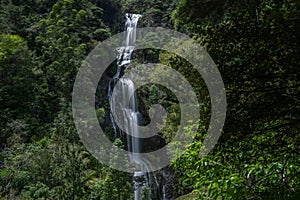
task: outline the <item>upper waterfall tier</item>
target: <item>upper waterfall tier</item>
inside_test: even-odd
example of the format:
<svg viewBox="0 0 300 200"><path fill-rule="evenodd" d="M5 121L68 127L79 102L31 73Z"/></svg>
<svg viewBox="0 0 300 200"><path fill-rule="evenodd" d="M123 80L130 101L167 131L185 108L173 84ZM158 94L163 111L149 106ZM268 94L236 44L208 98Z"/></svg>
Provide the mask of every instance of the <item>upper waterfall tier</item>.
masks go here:
<svg viewBox="0 0 300 200"><path fill-rule="evenodd" d="M134 44L136 40L136 31L137 23L139 19L142 15L138 14L134 14L126 13L125 15L126 19L125 26L126 35L125 37L123 46L134 46Z"/></svg>

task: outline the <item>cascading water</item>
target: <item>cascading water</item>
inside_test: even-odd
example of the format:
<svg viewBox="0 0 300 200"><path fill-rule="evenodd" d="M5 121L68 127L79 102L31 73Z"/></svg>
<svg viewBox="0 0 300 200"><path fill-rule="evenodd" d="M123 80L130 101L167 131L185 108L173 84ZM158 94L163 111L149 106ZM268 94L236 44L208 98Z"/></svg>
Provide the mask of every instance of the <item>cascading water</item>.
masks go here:
<svg viewBox="0 0 300 200"><path fill-rule="evenodd" d="M129 67L131 63L131 56L133 52L134 48L134 44L136 39L136 29L137 23L141 15L137 14L125 14L126 18L125 29L126 33L122 47L117 48L118 54L117 59L117 63L118 67L117 72L114 76L113 80L110 84L109 89L109 99L111 110L110 116L112 121L115 132L115 138L120 137L124 143L126 138L127 149L130 152L138 153L142 153L143 149L142 141L139 137L138 123L140 112L139 114L138 109L136 103L136 97L134 92L135 88L134 83L129 79L121 78L121 71ZM141 171L137 170L133 175L134 191L134 199L139 200L141 195L141 189L150 186L150 180L147 176L147 174L142 172L146 170ZM114 102L114 98L112 97L113 93L112 89L119 80L121 83L121 87L118 91L120 92L113 94L116 95L122 95L124 100L129 97L127 96L133 94L130 98L130 102L129 107L122 107L119 102ZM125 128L124 132L118 128L115 121L112 113L116 113L114 109L120 109L124 117L124 122ZM137 155L132 154L129 159L134 163L138 164L142 168L146 168L147 166ZM113 106L117 104L121 106L117 108Z"/></svg>
<svg viewBox="0 0 300 200"><path fill-rule="evenodd" d="M127 148L127 152L132 152L129 157L130 161L138 166L133 174L134 196L134 200L155 199L174 199L172 198L166 198L165 192L164 177L166 177L159 173L147 173L144 171L150 171L146 161L141 159L138 155L132 153L143 153L144 149L144 141L140 136L139 124L142 115L139 111L137 103L137 97L135 93L135 86L132 80L126 78L122 78L122 75L125 69L129 67L131 63L131 57L134 50L136 38L136 31L137 23L141 15L137 14L126 14L125 33L124 40L122 46L116 49L118 53L117 58L117 71L109 85L108 95L111 111L110 116L115 133L115 138L121 138ZM122 117L123 129L119 128L113 114L118 112ZM125 106L125 104L122 100L130 99L129 104ZM120 98L115 98L117 94Z"/></svg>
<svg viewBox="0 0 300 200"><path fill-rule="evenodd" d="M137 14L131 14L125 13L126 19L125 28L126 34L123 42L123 46L117 48L118 53L117 60L117 66L118 64L117 72L114 76L109 86L108 97L109 95L109 101L111 109L110 116L115 132L115 138L120 137L123 139L124 133L123 135L122 130L118 130L112 113L116 113L114 109L116 109L113 105L119 102L113 102L114 98L112 98L113 91L112 89L118 81L121 81L123 87L120 89L121 93L115 95L123 95L125 100L125 95L131 94L130 92L134 91L134 85L132 81L128 79L121 79L121 71L129 67L131 62L131 56L133 52L134 48L134 44L136 39L136 29L137 23L141 15ZM132 119L128 114L130 114L128 110L124 113L127 116L123 119ZM136 111L136 107L135 103L131 102L132 103L132 110ZM128 124L125 128L129 128L132 126ZM133 101L135 101L136 97L132 97ZM125 107L120 109L126 109Z"/></svg>

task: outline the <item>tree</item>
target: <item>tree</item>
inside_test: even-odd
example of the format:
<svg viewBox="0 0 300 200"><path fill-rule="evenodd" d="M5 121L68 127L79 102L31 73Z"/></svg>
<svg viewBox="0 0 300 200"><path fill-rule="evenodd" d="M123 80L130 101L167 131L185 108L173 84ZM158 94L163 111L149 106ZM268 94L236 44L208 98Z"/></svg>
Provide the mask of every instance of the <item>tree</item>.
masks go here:
<svg viewBox="0 0 300 200"><path fill-rule="evenodd" d="M300 172L294 169L298 162L297 154L299 143L299 126L296 122L299 118L299 85L297 81L299 74L296 69L299 61L298 35L295 28L298 22L297 12L299 5L294 1L289 2L257 1L228 1L221 3L222 10L214 9L204 16L194 17L200 12L198 8L188 3L197 4L197 1L181 1L173 14L173 20L178 29L186 31L204 46L217 64L226 86L228 109L224 131L215 150L206 158L197 161L196 152L201 141L197 142L180 160L174 162L175 167L185 172L181 176L183 184L187 187L194 185L193 189L203 196L229 198L240 196L259 199L272 198L287 198L293 196L293 190L300 190L295 178ZM220 14L209 15L216 12ZM238 195L237 191L243 193Z"/></svg>
<svg viewBox="0 0 300 200"><path fill-rule="evenodd" d="M51 111L55 113L61 109L61 105L66 105L66 102L70 101L73 82L78 69L88 50L89 50L95 45L96 41L102 40L109 36L109 31L102 21L101 18L102 9L96 6L89 1L81 0L76 1L60 0L53 7L47 18L39 21L38 26L39 34L36 38L37 45L40 46L38 54L40 55L40 59L44 62L40 69L42 70L44 77L47 77L47 84L53 100L50 104Z"/></svg>
<svg viewBox="0 0 300 200"><path fill-rule="evenodd" d="M8 132L5 130L6 124L14 120L19 119L25 119L28 123L31 119L33 120L34 116L31 112L33 99L32 93L34 92L35 78L34 72L35 66L35 56L28 48L25 41L21 37L17 35L5 34L0 34L0 68L1 80L0 87L1 95L0 99L1 119L1 128L2 126L1 135L1 143L5 145L5 140L8 136Z"/></svg>

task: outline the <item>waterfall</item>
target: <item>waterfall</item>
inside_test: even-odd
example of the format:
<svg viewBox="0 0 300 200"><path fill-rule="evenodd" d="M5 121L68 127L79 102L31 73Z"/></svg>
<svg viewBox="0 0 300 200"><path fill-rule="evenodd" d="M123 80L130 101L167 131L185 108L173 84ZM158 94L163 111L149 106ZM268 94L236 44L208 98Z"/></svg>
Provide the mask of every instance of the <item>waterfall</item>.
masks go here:
<svg viewBox="0 0 300 200"><path fill-rule="evenodd" d="M134 48L134 44L136 39L136 29L137 23L141 15L137 14L125 14L126 18L125 29L126 33L124 37L123 46L116 49L118 53L117 60L117 71L113 78L113 80L109 86L109 99L111 110L110 116L115 132L115 138L120 137L124 142L126 138L127 147L127 151L137 153L142 153L143 149L142 141L139 137L138 123L140 114L138 110L136 102L135 89L134 83L130 79L122 78L121 72L125 69L129 67L131 63L131 56L133 52ZM142 169L135 171L133 176L134 190L134 200L139 200L141 195L141 189L145 187L149 187L149 179L146 173L142 172L146 165L138 156L132 154L129 159L134 163L139 165ZM123 99L127 99L129 95L134 94L128 98L130 98L129 106L124 108L119 102L114 102L114 98L112 96L114 87L119 80L121 82L120 87L122 88L118 88L119 93L115 93L115 95L121 95ZM117 126L112 113L116 113L116 109L120 109L124 117L124 121L122 123L124 124L125 130L120 130ZM120 107L113 106L118 104Z"/></svg>
<svg viewBox="0 0 300 200"><path fill-rule="evenodd" d="M115 138L119 138L124 142L128 152L137 153L143 153L144 147L143 138L140 137L139 123L142 116L138 109L137 101L137 97L135 93L135 86L132 80L122 77L123 71L131 65L131 57L134 50L136 38L136 29L137 23L141 15L137 14L125 14L126 19L124 40L122 46L117 48L117 71L109 85L108 92L109 102L111 110L110 116L115 134ZM164 185L160 186L162 184L162 176L159 176L159 173L147 173L144 171L152 171L148 169L147 161L143 160L136 154L130 154L129 159L130 161L138 166L133 175L134 195L134 200L155 199L160 199L165 200L165 189ZM118 127L113 114L118 112L123 116L122 120L123 130L119 127ZM124 106L123 100L130 99L129 105ZM116 94L121 98L114 98ZM115 100L118 99L119 103Z"/></svg>
<svg viewBox="0 0 300 200"><path fill-rule="evenodd" d="M132 81L128 79L121 78L121 71L125 69L130 66L131 58L134 49L134 45L136 38L136 28L138 20L142 15L137 14L133 14L125 13L126 18L125 29L126 32L123 43L123 46L119 47L116 49L118 53L117 58L117 71L113 78L113 79L109 85L108 95L109 97L109 101L111 109L110 116L113 126L115 133L115 138L119 137L124 140L123 136L124 136L122 130L118 130L112 113L116 113L114 109L118 109L112 106L119 102L113 102L112 93L113 95L113 88L119 80L122 84L122 88L118 91L122 91L121 93L115 95L123 95L125 100L125 95L133 94L132 93L134 90L134 85ZM131 124L127 124L126 128L127 128L126 132L130 131L131 132L134 127L133 121L137 121L137 119L134 120L135 116L132 118L130 115L137 115L133 113L137 110L135 103L131 102L131 108L132 112L126 108L120 108L125 110L124 115L125 115L124 119L131 119L132 123ZM136 97L131 97L133 102L136 100ZM137 130L134 130L133 134L137 135ZM131 146L128 150L131 150Z"/></svg>

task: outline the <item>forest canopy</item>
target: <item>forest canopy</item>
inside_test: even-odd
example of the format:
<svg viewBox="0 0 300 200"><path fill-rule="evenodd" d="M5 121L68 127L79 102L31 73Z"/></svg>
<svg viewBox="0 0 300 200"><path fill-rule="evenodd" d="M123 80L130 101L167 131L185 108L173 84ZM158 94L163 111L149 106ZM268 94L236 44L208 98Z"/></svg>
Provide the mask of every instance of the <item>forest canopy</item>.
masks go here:
<svg viewBox="0 0 300 200"><path fill-rule="evenodd" d="M25 0L0 0L0 171L0 199L134 199L134 189L131 174L112 169L100 163L82 144L75 127L72 115L72 93L75 77L83 61L90 51L102 41L124 30L125 12L142 14L138 27L160 26L187 34L205 48L216 64L224 81L228 106L225 125L216 146L206 157L199 159L199 150L208 127L211 105L209 93L201 77L193 70L188 62L169 52L151 50L135 53L136 63L157 62L170 66L181 73L192 85L198 96L201 109L201 119L195 124L185 127L185 135L194 130L193 126L198 126L197 132L181 157L172 161L168 169L171 174L168 182L167 199L300 199L300 68L300 2L295 0L155 0ZM174 137L179 119L178 111L181 107L168 91L153 85L141 91L144 108L156 102L159 95L163 96L159 103L168 107L167 111L171 117L166 120L166 125L158 137L166 144ZM114 71L112 67L98 86L96 112L106 133L116 146L124 148L124 142L118 138L114 138L113 128L109 122L109 107L107 92L103 88ZM138 63L131 67L139 67ZM140 199L148 199L146 195Z"/></svg>

